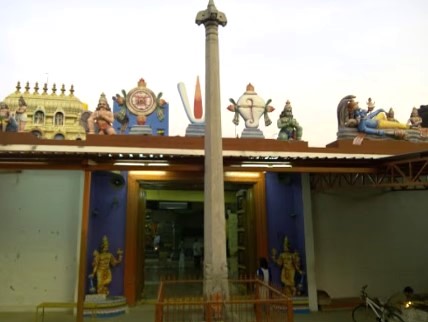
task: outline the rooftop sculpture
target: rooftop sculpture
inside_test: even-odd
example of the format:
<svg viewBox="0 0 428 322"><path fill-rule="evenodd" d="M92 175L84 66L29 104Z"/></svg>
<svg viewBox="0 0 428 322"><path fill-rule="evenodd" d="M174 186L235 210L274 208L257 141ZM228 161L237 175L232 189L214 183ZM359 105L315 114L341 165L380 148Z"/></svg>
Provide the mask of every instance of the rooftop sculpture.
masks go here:
<svg viewBox="0 0 428 322"><path fill-rule="evenodd" d="M264 116L265 126L268 126L272 123L267 113L274 111L274 107L270 106L271 100L269 99L266 103L254 90L254 86L250 83L246 86L246 90L236 103L231 97L230 102L233 104L228 106L228 110L235 113L233 120L234 125L239 125L239 115L245 120L245 129L243 130L242 137L260 138L264 138L262 131L258 129L259 124L259 120L263 114Z"/></svg>
<svg viewBox="0 0 428 322"><path fill-rule="evenodd" d="M401 123L395 119L393 108L388 112L382 109L375 109L375 102L370 97L367 101L367 109L361 109L355 95L347 95L339 102L337 110L338 128L338 139L359 138L353 142L360 145L362 138L377 139L394 139L414 141L423 141L427 139L427 132L417 126L413 125L411 120L406 123ZM413 110L413 121L420 125L422 120L417 117L417 111Z"/></svg>
<svg viewBox="0 0 428 322"><path fill-rule="evenodd" d="M293 116L291 102L287 100L283 110L281 113L279 118L277 122L277 125L280 130L278 137L278 140L301 140L303 130L297 121Z"/></svg>
<svg viewBox="0 0 428 322"><path fill-rule="evenodd" d="M45 83L40 94L38 82L35 83L32 93L29 82L27 82L22 92L21 82L17 82L16 91L5 98L4 102L8 107L9 111L9 115L13 118L19 132L29 132L40 138L53 139L84 140L86 136L85 130L80 123L80 118L87 108L86 105L74 96L74 88L72 84L67 95L65 85L62 85L58 95L56 84L52 85L51 93L48 93L48 85ZM12 122L8 129L13 130Z"/></svg>
<svg viewBox="0 0 428 322"><path fill-rule="evenodd" d="M186 136L204 136L205 132L205 117L203 109L202 97L200 85L199 77L197 77L196 82L194 99L193 112L191 109L188 98L185 83L181 82L177 85L181 100L185 111L190 123L186 130Z"/></svg>
<svg viewBox="0 0 428 322"><path fill-rule="evenodd" d="M18 127L15 119L11 113L7 104L3 102L0 102L0 132L16 132L18 129Z"/></svg>
<svg viewBox="0 0 428 322"><path fill-rule="evenodd" d="M88 120L88 124L89 134L95 134L95 133L103 135L105 134L110 135L117 134L112 125L114 120L114 116L109 105L104 93L101 93L98 105L95 111L89 116Z"/></svg>

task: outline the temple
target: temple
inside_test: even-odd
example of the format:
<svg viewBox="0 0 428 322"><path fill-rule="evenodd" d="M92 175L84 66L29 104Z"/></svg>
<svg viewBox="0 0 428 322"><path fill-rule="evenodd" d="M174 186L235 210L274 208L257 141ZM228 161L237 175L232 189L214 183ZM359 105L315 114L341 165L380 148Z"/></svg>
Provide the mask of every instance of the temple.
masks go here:
<svg viewBox="0 0 428 322"><path fill-rule="evenodd" d="M203 137L158 135L159 123L150 134L119 134L113 135L83 134L83 140L71 139L55 140L34 135L32 125L27 123L25 133L0 132L1 199L3 220L2 233L4 237L2 266L6 271L20 272L22 267L32 267L32 274L22 273L3 275L4 285L11 285L3 293L1 307L34 306L39 302L57 298L65 300L74 298L74 285L80 284L82 295L90 294L90 283L86 280L92 269L92 255L104 235L108 236L111 247L125 250L122 264L112 268L111 295L124 297L128 305L133 306L141 299L155 298L160 275L174 273L178 276L199 273L193 262L193 241L204 239L203 226L203 172L204 148ZM416 251L423 234L423 206L428 184L426 173L426 143L365 137L358 145L351 139L339 139L323 148L311 148L305 140L280 140L242 137L222 139L223 153L228 275L232 277L255 272L259 256L270 260L274 284L285 286L281 276L288 250L298 255L298 268L295 274L295 285L286 287L295 299L295 310L317 309L317 290L325 290L334 298L354 297L360 284L371 283L386 293L405 280L396 280L396 274L412 274L412 284L422 283L419 273L426 264ZM54 122L46 110L57 110L56 98L48 95L41 104L27 98L29 111L37 106L46 111L46 123ZM69 106L61 102L66 117L76 101L70 99ZM366 262L379 252L383 254L383 261ZM5 100L14 110L15 103L9 95ZM394 252L385 251L394 239ZM384 281L381 285L375 283L380 275ZM337 258L347 259L337 266ZM130 119L138 117L127 110ZM131 120L126 131L135 126ZM157 237L159 249L155 249L154 242ZM184 264L178 265L182 252ZM113 100L114 111L119 108ZM152 127L149 118L145 125ZM39 133L47 133L42 126ZM166 108L164 119L169 117Z"/></svg>
<svg viewBox="0 0 428 322"><path fill-rule="evenodd" d="M338 98L337 115L338 134L326 147L312 147L304 139L304 120L295 120L288 96L283 99L284 108L277 111L278 139L266 139L258 126L260 117L268 126L276 116L266 93L257 93L251 82L247 86L237 101L220 102L217 47L207 40L209 74L205 83L212 84L204 109L197 79L193 112L183 84L179 83L178 88L190 125L183 135L170 136L169 94L150 89L149 74L136 81L133 88L118 89L116 93L100 93L99 103L92 111L74 95L74 86L66 93L65 87L40 90L37 83L21 88L20 82L1 103L0 161L1 257L0 309L27 310L48 301L77 302L77 320L82 321L84 315L96 314L105 317L121 314L141 301L157 299L159 282L166 277L210 279L203 287L223 301L227 296L226 280L256 275L260 258L267 260L274 284L291 299L296 312L317 311L322 303L320 294L328 294L330 299L356 299L363 284L368 284L383 297L409 283L419 290L426 286L426 238L427 218L424 214L428 183L428 150L426 106L413 109L411 119L398 121L384 110L375 108L375 100L367 99L367 108L359 106L354 94ZM231 124L243 117L246 127L240 137L221 137L220 110L234 112ZM210 28L226 25L226 18L210 1L207 10L199 12L196 22ZM293 102L294 112L299 102Z"/></svg>

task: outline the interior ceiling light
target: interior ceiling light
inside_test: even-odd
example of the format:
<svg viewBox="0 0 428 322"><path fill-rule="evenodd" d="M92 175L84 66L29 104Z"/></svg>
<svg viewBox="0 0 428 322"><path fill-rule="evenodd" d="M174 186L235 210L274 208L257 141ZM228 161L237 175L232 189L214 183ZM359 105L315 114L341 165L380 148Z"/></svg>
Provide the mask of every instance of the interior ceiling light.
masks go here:
<svg viewBox="0 0 428 322"><path fill-rule="evenodd" d="M226 171L224 175L227 177L240 177L253 178L257 178L261 175L257 172L240 172L230 171Z"/></svg>
<svg viewBox="0 0 428 322"><path fill-rule="evenodd" d="M113 163L116 166L169 166L169 163L167 162L153 162L153 161L148 163L146 162L128 162L121 161Z"/></svg>
<svg viewBox="0 0 428 322"><path fill-rule="evenodd" d="M129 171L130 175L140 175L157 176L164 176L168 173L165 171L157 171L151 170L147 171L143 170L145 171Z"/></svg>
<svg viewBox="0 0 428 322"><path fill-rule="evenodd" d="M261 163L255 162L242 162L242 164L238 165L233 165L231 166L238 167L247 167L252 168L250 167L259 168L261 167L266 168L291 168L292 166L292 164L288 162L277 163L273 163L259 162Z"/></svg>
<svg viewBox="0 0 428 322"><path fill-rule="evenodd" d="M115 161L114 166L146 166L146 163L142 162L116 162Z"/></svg>

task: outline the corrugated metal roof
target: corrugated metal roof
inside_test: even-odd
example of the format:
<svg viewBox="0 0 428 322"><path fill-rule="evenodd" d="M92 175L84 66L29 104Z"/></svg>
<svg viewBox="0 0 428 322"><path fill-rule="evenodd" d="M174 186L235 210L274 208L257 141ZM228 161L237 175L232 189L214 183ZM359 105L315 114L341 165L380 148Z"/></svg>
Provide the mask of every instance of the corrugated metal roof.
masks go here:
<svg viewBox="0 0 428 322"><path fill-rule="evenodd" d="M12 168L14 164L21 166L26 163L37 163L45 162L46 165L83 167L93 164L111 166L118 162L131 161L141 162L162 161L172 165L185 165L192 164L203 168L204 144L204 137L167 137L123 136L119 135L111 136L90 135L86 141L70 141L40 140L28 134L12 133L0 133L0 167ZM373 142L366 140L362 145L356 146L352 144L352 140L335 141L324 148L309 148L307 142L297 141L280 141L268 139L245 139L223 138L223 161L225 166L235 166L245 163L254 163L261 166L277 165L284 166L288 163L292 163L294 169L306 167L315 172L317 167L353 169L351 168L375 168L385 160L401 155L410 153L414 154L419 151L428 151L428 144L414 144L410 142L392 141L379 141Z"/></svg>

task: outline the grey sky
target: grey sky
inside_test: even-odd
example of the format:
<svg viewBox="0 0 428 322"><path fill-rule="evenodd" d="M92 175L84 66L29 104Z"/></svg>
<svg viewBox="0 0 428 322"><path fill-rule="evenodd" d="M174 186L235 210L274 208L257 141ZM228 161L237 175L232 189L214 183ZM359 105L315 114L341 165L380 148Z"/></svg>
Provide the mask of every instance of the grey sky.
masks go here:
<svg viewBox="0 0 428 322"><path fill-rule="evenodd" d="M428 104L428 44L425 33L428 28L428 2L420 0L373 0L349 1L307 0L300 1L260 0L215 0L217 8L225 13L228 19L228 26L219 28L220 46L223 136L230 137L241 134L244 121L236 128L232 122L233 114L226 109L229 98L239 99L249 81L253 84L257 93L266 100L270 98L276 110L269 115L273 122L269 127L260 126L267 138L277 138L276 121L287 99L291 101L295 117L304 128L303 139L313 146L322 146L336 139L336 106L344 95L355 94L363 107L368 97L373 97L378 108L394 108L397 119L406 123L413 106ZM177 82L184 81L192 102L196 76L200 75L202 90L204 89L204 28L195 24L196 13L206 8L208 0L104 1L93 0L55 1L51 0L1 0L0 27L0 99L13 92L17 81L43 84L48 77L50 85L75 85L75 95L88 104L91 110L95 107L102 91L109 97L124 89L129 90L134 87L141 76L155 93L162 92L165 99L170 103L170 135L184 135L188 122L177 89Z"/></svg>

